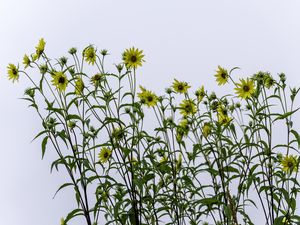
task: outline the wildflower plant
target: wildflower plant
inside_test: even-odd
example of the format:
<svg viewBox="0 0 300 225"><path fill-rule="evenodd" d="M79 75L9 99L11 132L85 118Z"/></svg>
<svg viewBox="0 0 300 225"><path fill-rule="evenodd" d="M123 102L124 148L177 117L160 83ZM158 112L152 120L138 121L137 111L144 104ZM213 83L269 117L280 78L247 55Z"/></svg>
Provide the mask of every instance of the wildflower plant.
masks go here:
<svg viewBox="0 0 300 225"><path fill-rule="evenodd" d="M268 72L260 72L236 82L238 67L229 71L219 65L215 75L218 85L226 85L230 91L228 95L219 97L215 92L210 93L202 86L193 92L187 82L175 80L163 95L158 95L141 85L137 91L136 72L145 62L143 51L133 47L125 50L121 57L122 62L116 65L114 71L107 71L104 61L108 55L108 50L98 50L93 46L89 46L81 52L74 48L69 49L70 59L64 57L52 61L45 52L46 43L42 38L33 54L24 56L23 61L24 69L10 63L8 67L8 78L13 81L27 77L31 82L32 86L25 90L24 98L36 112L41 121L43 128L34 138L41 138L41 147L42 157L50 150L56 152L57 158L51 165L51 170L66 170L68 174L66 182L59 187L57 191L72 187L77 207L61 219L61 224L70 224L71 220L78 216L84 217L87 225L106 224L132 224L137 225L182 224L255 224L300 224L300 218L296 212L299 190L298 174L300 137L293 119L298 109L293 106L299 89L287 89L285 74L279 74L277 81ZM145 127L146 119L156 123L155 130ZM254 209L262 215L259 222L252 213ZM280 125L280 136L276 133ZM37 70L41 75L33 75Z"/></svg>

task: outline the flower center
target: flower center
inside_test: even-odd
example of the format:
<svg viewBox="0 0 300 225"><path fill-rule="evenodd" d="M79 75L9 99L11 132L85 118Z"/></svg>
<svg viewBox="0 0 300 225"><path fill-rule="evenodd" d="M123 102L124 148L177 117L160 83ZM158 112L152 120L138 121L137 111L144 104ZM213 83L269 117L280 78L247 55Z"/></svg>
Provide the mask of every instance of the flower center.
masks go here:
<svg viewBox="0 0 300 225"><path fill-rule="evenodd" d="M153 101L153 97L152 96L148 96L147 98L148 102L149 102Z"/></svg>
<svg viewBox="0 0 300 225"><path fill-rule="evenodd" d="M101 77L101 76L97 74L98 75L94 75L94 79L95 81L99 81Z"/></svg>
<svg viewBox="0 0 300 225"><path fill-rule="evenodd" d="M87 57L91 59L93 59L95 56L94 52L90 52Z"/></svg>
<svg viewBox="0 0 300 225"><path fill-rule="evenodd" d="M109 154L108 152L105 152L103 156L105 157L103 158L108 158Z"/></svg>
<svg viewBox="0 0 300 225"><path fill-rule="evenodd" d="M222 109L222 114L226 116L228 115L227 110L226 109Z"/></svg>
<svg viewBox="0 0 300 225"><path fill-rule="evenodd" d="M134 55L132 56L131 57L131 62L133 62L133 63L137 61L137 57Z"/></svg>
<svg viewBox="0 0 300 225"><path fill-rule="evenodd" d="M63 77L61 77L58 79L58 83L63 84L65 83L65 78Z"/></svg>
<svg viewBox="0 0 300 225"><path fill-rule="evenodd" d="M289 168L292 168L294 166L293 162L288 162L287 164Z"/></svg>
<svg viewBox="0 0 300 225"><path fill-rule="evenodd" d="M183 85L181 84L178 85L178 90L183 90Z"/></svg>
<svg viewBox="0 0 300 225"><path fill-rule="evenodd" d="M188 103L185 107L186 112L191 112L192 108L193 107L189 104Z"/></svg>
<svg viewBox="0 0 300 225"><path fill-rule="evenodd" d="M16 69L12 69L12 71L13 75L17 75L17 70Z"/></svg>
<svg viewBox="0 0 300 225"><path fill-rule="evenodd" d="M246 92L247 92L251 89L250 88L248 85L244 85L246 86L243 86L243 90Z"/></svg>
<svg viewBox="0 0 300 225"><path fill-rule="evenodd" d="M227 74L223 72L222 74L221 72L221 76L224 80L225 79L227 78Z"/></svg>

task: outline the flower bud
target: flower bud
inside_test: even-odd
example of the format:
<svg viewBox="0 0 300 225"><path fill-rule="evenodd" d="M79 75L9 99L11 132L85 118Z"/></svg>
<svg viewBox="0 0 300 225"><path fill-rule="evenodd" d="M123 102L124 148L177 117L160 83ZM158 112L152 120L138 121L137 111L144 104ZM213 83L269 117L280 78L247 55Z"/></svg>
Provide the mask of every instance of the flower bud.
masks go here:
<svg viewBox="0 0 300 225"><path fill-rule="evenodd" d="M58 59L60 60L59 61L62 66L66 65L68 60L66 57L62 57Z"/></svg>
<svg viewBox="0 0 300 225"><path fill-rule="evenodd" d="M165 88L165 92L168 94L171 94L172 93L172 89L171 88L167 88L166 90Z"/></svg>
<svg viewBox="0 0 300 225"><path fill-rule="evenodd" d="M286 79L286 75L283 73L281 73L279 74L280 80L282 83L285 83Z"/></svg>
<svg viewBox="0 0 300 225"><path fill-rule="evenodd" d="M73 49L72 47L69 51L68 50L69 54L73 55L77 53L77 49L73 47Z"/></svg>
<svg viewBox="0 0 300 225"><path fill-rule="evenodd" d="M77 123L73 121L69 121L68 123L68 127L72 129L75 128L76 124Z"/></svg>
<svg viewBox="0 0 300 225"><path fill-rule="evenodd" d="M117 65L116 66L116 67L119 73L121 73L121 72L123 69L124 65L123 64L119 64Z"/></svg>
<svg viewBox="0 0 300 225"><path fill-rule="evenodd" d="M41 66L40 64L39 70L40 68L40 72L43 76L48 70L48 68L46 64L42 64Z"/></svg>
<svg viewBox="0 0 300 225"><path fill-rule="evenodd" d="M108 55L108 50L104 49L100 51L100 54L104 56Z"/></svg>

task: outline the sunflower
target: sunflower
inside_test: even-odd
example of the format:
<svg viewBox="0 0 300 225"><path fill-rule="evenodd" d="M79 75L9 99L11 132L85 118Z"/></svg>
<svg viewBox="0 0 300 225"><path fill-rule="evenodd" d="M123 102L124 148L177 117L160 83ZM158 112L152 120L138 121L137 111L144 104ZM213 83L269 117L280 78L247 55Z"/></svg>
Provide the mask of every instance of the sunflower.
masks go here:
<svg viewBox="0 0 300 225"><path fill-rule="evenodd" d="M185 94L187 93L188 88L192 87L190 86L189 86L187 82L179 81L176 79L174 79L173 86L172 84L173 89L176 93Z"/></svg>
<svg viewBox="0 0 300 225"><path fill-rule="evenodd" d="M189 123L187 119L184 119L180 121L179 126L184 132L185 135L187 135L189 131Z"/></svg>
<svg viewBox="0 0 300 225"><path fill-rule="evenodd" d="M296 156L290 155L289 157L288 155L284 157L281 161L282 170L285 172L297 172L298 170L298 160Z"/></svg>
<svg viewBox="0 0 300 225"><path fill-rule="evenodd" d="M43 38L42 37L39 41L38 45L34 48L36 48L36 53L34 58L37 59L39 59L43 52L44 52L45 44L46 44Z"/></svg>
<svg viewBox="0 0 300 225"><path fill-rule="evenodd" d="M98 157L99 161L103 164L107 162L111 156L112 152L109 148L105 147L103 147L98 155Z"/></svg>
<svg viewBox="0 0 300 225"><path fill-rule="evenodd" d="M124 128L120 127L116 128L114 128L111 134L111 137L116 140L118 141L122 140L125 136L126 133L125 132Z"/></svg>
<svg viewBox="0 0 300 225"><path fill-rule="evenodd" d="M270 75L269 74L265 77L264 81L264 85L269 89L273 86L274 86L276 82L274 78Z"/></svg>
<svg viewBox="0 0 300 225"><path fill-rule="evenodd" d="M228 111L225 106L222 105L218 107L217 112L218 121L221 125L225 125L229 123L232 119L232 118L228 116Z"/></svg>
<svg viewBox="0 0 300 225"><path fill-rule="evenodd" d="M176 129L177 134L176 135L177 141L181 142L180 141L182 140L183 136L187 136L189 132L189 128L188 121L187 119L183 119L178 125Z"/></svg>
<svg viewBox="0 0 300 225"><path fill-rule="evenodd" d="M187 116L192 115L196 113L196 108L195 104L192 100L188 99L189 100L183 100L182 103L179 104L180 110L180 112L183 116Z"/></svg>
<svg viewBox="0 0 300 225"><path fill-rule="evenodd" d="M81 95L83 92L84 86L85 88L83 81L80 77L78 77L75 82L75 92L77 95Z"/></svg>
<svg viewBox="0 0 300 225"><path fill-rule="evenodd" d="M197 101L200 102L202 101L205 95L205 92L203 84L198 90L196 90L195 94L197 98Z"/></svg>
<svg viewBox="0 0 300 225"><path fill-rule="evenodd" d="M228 112L227 108L223 105L220 104L217 109L217 113L220 115L224 116L228 116Z"/></svg>
<svg viewBox="0 0 300 225"><path fill-rule="evenodd" d="M154 93L150 91L145 89L144 87L140 86L141 92L137 94L140 99L141 102L149 107L153 107L157 104L158 98Z"/></svg>
<svg viewBox="0 0 300 225"><path fill-rule="evenodd" d="M176 140L179 142L181 142L183 137L188 135L189 129L188 121L187 119L183 119L178 125L176 129Z"/></svg>
<svg viewBox="0 0 300 225"><path fill-rule="evenodd" d="M246 80L244 79L240 79L241 83L237 84L237 87L235 89L236 93L240 98L245 99L249 98L255 92L254 83L253 81L248 78Z"/></svg>
<svg viewBox="0 0 300 225"><path fill-rule="evenodd" d="M28 55L26 53L23 58L23 63L25 67L24 66L25 70L28 66L30 66L31 61Z"/></svg>
<svg viewBox="0 0 300 225"><path fill-rule="evenodd" d="M183 138L183 134L177 131L176 135L176 139L178 143L181 143Z"/></svg>
<svg viewBox="0 0 300 225"><path fill-rule="evenodd" d="M103 74L98 73L94 75L91 77L91 82L95 87L99 86L100 82L103 80L104 76Z"/></svg>
<svg viewBox="0 0 300 225"><path fill-rule="evenodd" d="M52 84L61 92L66 90L66 89L68 82L66 75L62 72L54 72L53 76L52 74L53 81L52 79Z"/></svg>
<svg viewBox="0 0 300 225"><path fill-rule="evenodd" d="M122 57L123 60L126 67L130 69L132 68L135 69L139 66L142 66L142 62L144 62L143 57L144 59L143 51L138 49L137 47L136 50L133 46L132 48L127 49L123 52Z"/></svg>
<svg viewBox="0 0 300 225"><path fill-rule="evenodd" d="M83 52L83 57L84 55L85 61L89 64L95 65L94 64L96 61L96 51L94 47L92 46L88 46L90 47L85 48Z"/></svg>
<svg viewBox="0 0 300 225"><path fill-rule="evenodd" d="M204 123L203 127L202 128L202 132L204 137L207 138L208 136L211 132L211 124L209 123Z"/></svg>
<svg viewBox="0 0 300 225"><path fill-rule="evenodd" d="M221 125L225 125L230 123L232 119L231 117L222 115L218 115L218 121Z"/></svg>
<svg viewBox="0 0 300 225"><path fill-rule="evenodd" d="M225 69L220 66L218 66L218 70L216 71L217 73L215 74L216 80L218 83L218 85L223 85L227 83L229 76L229 75L226 69Z"/></svg>
<svg viewBox="0 0 300 225"><path fill-rule="evenodd" d="M13 64L9 64L7 67L7 71L9 80L12 80L12 82L17 81L18 81L19 77L19 72L17 67Z"/></svg>

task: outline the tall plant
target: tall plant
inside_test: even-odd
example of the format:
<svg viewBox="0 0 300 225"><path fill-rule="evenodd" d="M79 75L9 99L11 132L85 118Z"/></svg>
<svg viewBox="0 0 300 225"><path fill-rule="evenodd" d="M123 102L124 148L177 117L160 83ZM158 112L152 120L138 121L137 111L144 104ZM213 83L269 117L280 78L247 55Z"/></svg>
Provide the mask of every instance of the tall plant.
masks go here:
<svg viewBox="0 0 300 225"><path fill-rule="evenodd" d="M43 128L35 138L42 138L41 149L43 157L47 149L56 152L57 158L51 165L51 169L65 169L69 175L65 183L58 188L57 192L65 188L72 188L78 207L61 219L61 224L66 225L73 217L84 216L87 225L102 224L105 218L106 224L123 224L148 225L163 224L253 224L254 215L248 212L256 208L262 212L261 224L300 224L300 217L296 215L296 211L299 189L298 177L300 137L293 125L293 117L298 109L293 107L299 89L287 89L285 74L279 74L279 80L274 79L268 72L259 72L250 77L238 80L234 78L238 68L228 71L219 65L215 75L218 86L227 85L229 89L234 88L234 92L220 97L213 92L208 93L202 85L194 92L190 91L191 86L185 81L174 80L173 84L160 96L142 86L137 87L136 76L137 70L144 62L143 51L133 48L126 49L122 55L122 62L115 66L115 72L109 72L105 66L105 60L108 54L107 50L97 50L94 45L87 46L79 55L76 48L71 48L69 52L71 59L64 57L54 60L50 59L45 52L45 41L41 38L34 53L23 57L24 70L13 64L8 65L8 77L13 81L19 80L19 76L26 76L33 85L25 90L25 99L36 112L42 122ZM149 121L155 125L154 129L147 128ZM32 75L39 71L40 76Z"/></svg>

